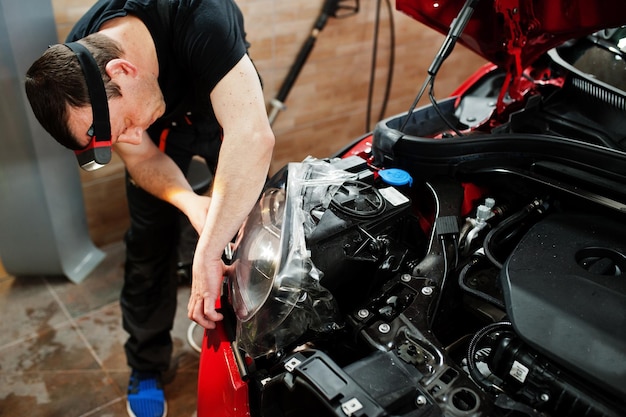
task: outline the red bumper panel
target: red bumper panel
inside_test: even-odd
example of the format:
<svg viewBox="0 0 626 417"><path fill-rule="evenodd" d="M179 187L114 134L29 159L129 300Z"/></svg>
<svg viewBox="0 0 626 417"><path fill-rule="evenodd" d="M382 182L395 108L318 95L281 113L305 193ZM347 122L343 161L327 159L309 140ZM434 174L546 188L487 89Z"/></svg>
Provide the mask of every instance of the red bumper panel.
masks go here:
<svg viewBox="0 0 626 417"><path fill-rule="evenodd" d="M198 400L197 405L198 417L246 417L250 416L247 384L242 380L236 360L222 322L218 322L215 330L205 331L202 344L202 350L200 359L198 381Z"/></svg>

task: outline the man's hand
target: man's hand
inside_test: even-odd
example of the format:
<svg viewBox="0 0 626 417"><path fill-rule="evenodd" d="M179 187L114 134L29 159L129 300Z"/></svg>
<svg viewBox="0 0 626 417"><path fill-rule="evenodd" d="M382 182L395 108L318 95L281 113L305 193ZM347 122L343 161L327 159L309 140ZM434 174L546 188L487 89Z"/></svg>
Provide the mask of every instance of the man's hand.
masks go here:
<svg viewBox="0 0 626 417"><path fill-rule="evenodd" d="M200 259L196 257L193 263L192 272L193 278L190 299L188 305L188 317L206 329L214 329L216 326L215 322L222 320L224 316L215 310L215 303L220 296L223 278L227 272L227 268L221 259L211 260Z"/></svg>

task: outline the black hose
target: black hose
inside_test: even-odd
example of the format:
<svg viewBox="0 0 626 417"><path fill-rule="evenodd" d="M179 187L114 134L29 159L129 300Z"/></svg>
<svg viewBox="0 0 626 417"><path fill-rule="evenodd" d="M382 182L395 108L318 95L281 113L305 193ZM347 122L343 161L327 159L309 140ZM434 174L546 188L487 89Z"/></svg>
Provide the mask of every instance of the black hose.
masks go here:
<svg viewBox="0 0 626 417"><path fill-rule="evenodd" d="M547 207L542 200L538 199L529 204L521 210L506 218L488 232L483 241L483 247L485 255L497 268L501 269L503 266L502 262L495 256L493 248L495 243L502 243L510 239L515 233L510 234L505 238L502 237L506 232L510 231L512 227L518 227L520 223L531 215L537 213L542 214Z"/></svg>
<svg viewBox="0 0 626 417"><path fill-rule="evenodd" d="M473 258L463 267L459 273L458 280L459 287L466 292L503 310L505 310L505 304L500 300L488 294L469 287L465 281L465 279L470 269L478 264L480 260L479 258Z"/></svg>

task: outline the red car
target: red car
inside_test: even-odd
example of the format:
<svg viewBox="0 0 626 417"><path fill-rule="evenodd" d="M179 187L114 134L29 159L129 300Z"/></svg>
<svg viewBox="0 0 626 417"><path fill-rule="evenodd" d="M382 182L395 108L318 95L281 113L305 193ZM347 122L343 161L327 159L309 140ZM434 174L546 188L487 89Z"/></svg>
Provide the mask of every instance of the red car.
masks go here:
<svg viewBox="0 0 626 417"><path fill-rule="evenodd" d="M221 308L227 318L215 330L206 332L202 345L198 397L198 417L457 416L545 417L626 415L626 32L626 3L622 0L485 0L451 1L396 0L397 9L447 35L415 102L427 92L432 103L379 122L373 131L331 157L289 164L269 181L264 194L239 233L232 259L236 273L227 278ZM430 92L440 66L458 41L491 61L446 99L436 101Z"/></svg>

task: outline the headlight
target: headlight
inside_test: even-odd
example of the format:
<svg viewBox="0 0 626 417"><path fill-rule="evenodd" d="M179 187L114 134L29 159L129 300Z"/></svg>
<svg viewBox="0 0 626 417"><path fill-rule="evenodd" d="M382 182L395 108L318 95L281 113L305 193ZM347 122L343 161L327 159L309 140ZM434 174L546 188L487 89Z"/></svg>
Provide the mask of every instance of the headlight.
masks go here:
<svg viewBox="0 0 626 417"><path fill-rule="evenodd" d="M242 321L248 321L266 301L273 287L275 275L280 266L280 241L284 210L285 194L283 189L269 189L264 194L259 203L249 216L240 234L242 239L237 250L235 269L236 273L233 284L232 303L238 318Z"/></svg>
<svg viewBox="0 0 626 417"><path fill-rule="evenodd" d="M235 247L234 266L235 274L230 280L230 300L238 319L237 340L240 347L253 357L264 355L282 348L292 343L309 330L318 332L336 328L337 309L334 298L319 282L322 274L313 264L306 246L305 234L311 219L311 204L318 206L320 197L328 197L329 185L339 186L344 180L345 173L338 177L335 169L330 180L322 177L327 166L318 161L299 164L289 164L288 177L284 188L267 188L241 229Z"/></svg>

